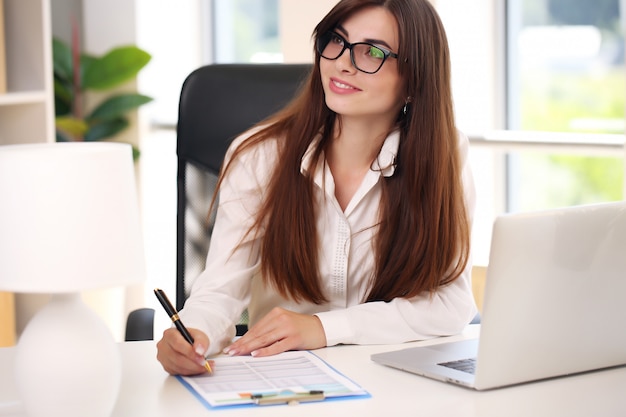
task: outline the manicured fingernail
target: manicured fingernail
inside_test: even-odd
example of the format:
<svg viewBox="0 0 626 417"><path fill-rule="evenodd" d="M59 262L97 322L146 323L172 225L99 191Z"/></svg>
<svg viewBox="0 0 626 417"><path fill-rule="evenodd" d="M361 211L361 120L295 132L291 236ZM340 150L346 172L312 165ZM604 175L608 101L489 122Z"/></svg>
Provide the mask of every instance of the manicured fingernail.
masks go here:
<svg viewBox="0 0 626 417"><path fill-rule="evenodd" d="M256 351L253 351L249 354L254 357L258 355L258 351L254 350Z"/></svg>
<svg viewBox="0 0 626 417"><path fill-rule="evenodd" d="M206 350L203 346L199 345L195 348L195 353L203 357L204 357L204 355Z"/></svg>

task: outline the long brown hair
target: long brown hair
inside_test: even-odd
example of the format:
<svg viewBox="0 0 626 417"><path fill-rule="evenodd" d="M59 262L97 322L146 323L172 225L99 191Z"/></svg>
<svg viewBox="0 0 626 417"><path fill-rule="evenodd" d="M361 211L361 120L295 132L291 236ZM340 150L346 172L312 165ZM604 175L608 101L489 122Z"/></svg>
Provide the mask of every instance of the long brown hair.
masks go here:
<svg viewBox="0 0 626 417"><path fill-rule="evenodd" d="M372 273L366 301L389 301L397 297L412 297L424 292L434 293L438 288L455 280L464 270L469 258L470 227L464 199L457 132L455 127L450 82L450 61L446 35L438 15L427 0L342 0L320 21L313 33L314 39L335 28L358 10L374 6L387 8L395 17L399 31L398 69L411 99L406 115L400 113L395 128L401 132L395 175L382 178L382 198L374 243L375 269ZM320 283L318 261L319 244L315 221L317 208L314 203L312 178L300 173L301 160L312 141L321 135L313 156L314 167L332 138L336 114L326 106L319 68L320 55L316 52L313 68L297 97L281 111L261 123L264 127L244 141L232 154L230 161L246 150L266 140L277 140L279 156L253 227L249 232L261 234L261 272L266 283L273 285L282 296L321 304L327 300ZM223 168L218 187L230 166L228 162Z"/></svg>

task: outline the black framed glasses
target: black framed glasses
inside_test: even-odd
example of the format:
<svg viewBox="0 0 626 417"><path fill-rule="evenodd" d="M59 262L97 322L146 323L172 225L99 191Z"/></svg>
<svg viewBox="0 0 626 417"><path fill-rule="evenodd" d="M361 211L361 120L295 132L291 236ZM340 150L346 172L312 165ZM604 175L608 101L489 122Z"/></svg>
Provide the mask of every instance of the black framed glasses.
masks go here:
<svg viewBox="0 0 626 417"><path fill-rule="evenodd" d="M385 61L390 57L398 59L398 55L380 46L365 42L350 43L340 35L332 31L322 34L317 40L316 47L319 54L324 58L330 60L335 60L339 58L347 48L350 50L350 54L351 62L357 70L370 74L375 73L380 70Z"/></svg>

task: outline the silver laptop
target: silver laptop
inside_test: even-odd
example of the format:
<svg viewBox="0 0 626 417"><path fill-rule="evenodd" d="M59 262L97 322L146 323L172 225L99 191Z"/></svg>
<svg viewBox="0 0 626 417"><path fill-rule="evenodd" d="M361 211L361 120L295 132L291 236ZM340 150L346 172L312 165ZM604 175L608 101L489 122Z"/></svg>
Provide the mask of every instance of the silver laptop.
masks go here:
<svg viewBox="0 0 626 417"><path fill-rule="evenodd" d="M626 201L573 207L537 212L499 216L494 223L479 339L410 348L371 355L373 361L409 372L479 390L489 389L543 379L622 365L626 363Z"/></svg>

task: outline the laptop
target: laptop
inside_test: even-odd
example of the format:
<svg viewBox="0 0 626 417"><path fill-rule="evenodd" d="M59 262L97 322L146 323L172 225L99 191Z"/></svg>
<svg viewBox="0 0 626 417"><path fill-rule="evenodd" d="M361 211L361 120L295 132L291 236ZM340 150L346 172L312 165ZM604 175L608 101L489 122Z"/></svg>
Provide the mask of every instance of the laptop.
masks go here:
<svg viewBox="0 0 626 417"><path fill-rule="evenodd" d="M626 201L578 206L529 213L500 215L494 222L479 339L410 348L371 355L371 359L378 363L420 375L478 390L490 389L617 366L626 365L626 230Z"/></svg>

